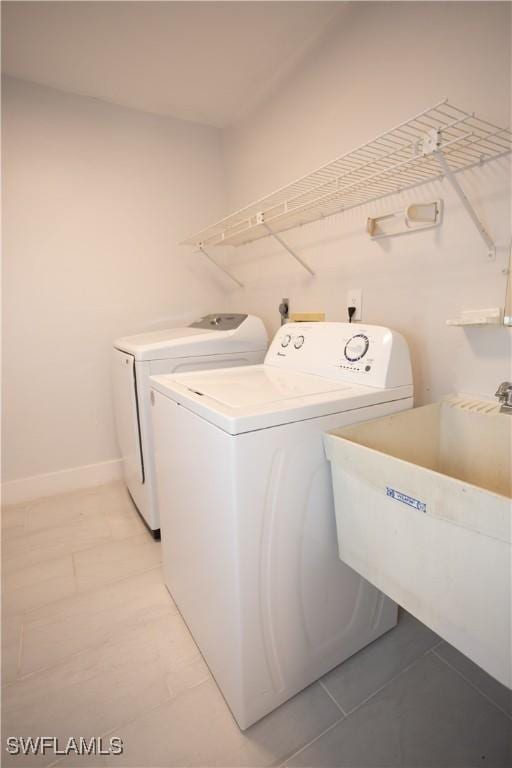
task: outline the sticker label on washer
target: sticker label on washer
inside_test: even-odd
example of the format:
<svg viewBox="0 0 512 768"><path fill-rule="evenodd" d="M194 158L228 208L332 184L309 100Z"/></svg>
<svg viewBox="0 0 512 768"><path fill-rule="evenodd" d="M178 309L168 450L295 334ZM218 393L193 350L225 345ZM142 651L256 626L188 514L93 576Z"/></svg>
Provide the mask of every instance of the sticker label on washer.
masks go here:
<svg viewBox="0 0 512 768"><path fill-rule="evenodd" d="M392 498L398 501L414 508L421 512L425 513L427 509L427 505L423 502L397 490L390 487L386 487L386 492L387 496Z"/></svg>

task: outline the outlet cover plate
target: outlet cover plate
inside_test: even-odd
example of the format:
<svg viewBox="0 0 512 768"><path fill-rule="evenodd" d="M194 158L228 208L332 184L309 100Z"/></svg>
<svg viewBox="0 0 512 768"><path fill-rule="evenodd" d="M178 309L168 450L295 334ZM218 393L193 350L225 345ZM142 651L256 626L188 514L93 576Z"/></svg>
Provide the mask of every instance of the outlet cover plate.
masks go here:
<svg viewBox="0 0 512 768"><path fill-rule="evenodd" d="M348 307L354 306L356 307L356 311L352 319L354 321L358 321L362 319L362 289L349 289L347 293L347 318L348 316Z"/></svg>

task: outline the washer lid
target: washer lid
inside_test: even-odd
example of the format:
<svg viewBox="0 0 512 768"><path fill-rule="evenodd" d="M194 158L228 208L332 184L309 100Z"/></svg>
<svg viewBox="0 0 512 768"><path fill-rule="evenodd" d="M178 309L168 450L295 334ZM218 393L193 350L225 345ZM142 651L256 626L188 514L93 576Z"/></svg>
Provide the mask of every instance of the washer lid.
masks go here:
<svg viewBox="0 0 512 768"><path fill-rule="evenodd" d="M279 368L264 364L234 368L177 374L150 376L151 387L174 402L228 433L234 435L362 408L375 404L412 397L412 386L381 389L344 383L323 377Z"/></svg>
<svg viewBox="0 0 512 768"><path fill-rule="evenodd" d="M287 371L271 366L253 366L240 369L222 369L218 371L209 371L208 377L197 373L180 375L179 384L197 395L204 396L221 404L234 409L250 408L267 404L329 392L344 390L350 387L331 380L308 374Z"/></svg>

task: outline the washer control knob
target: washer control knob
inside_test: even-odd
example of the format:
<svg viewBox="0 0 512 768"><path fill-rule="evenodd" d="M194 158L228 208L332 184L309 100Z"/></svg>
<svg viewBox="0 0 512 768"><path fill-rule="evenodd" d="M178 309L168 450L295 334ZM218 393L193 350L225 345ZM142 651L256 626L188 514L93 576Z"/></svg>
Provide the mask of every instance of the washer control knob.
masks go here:
<svg viewBox="0 0 512 768"><path fill-rule="evenodd" d="M296 349L300 349L303 346L304 342L304 336L300 335L295 339L294 346Z"/></svg>
<svg viewBox="0 0 512 768"><path fill-rule="evenodd" d="M290 344L291 340L291 337L288 333L282 340L281 345L282 347L286 347Z"/></svg>
<svg viewBox="0 0 512 768"><path fill-rule="evenodd" d="M366 335L362 334L356 334L346 343L344 353L346 359L350 362L355 362L363 358L369 347L369 341Z"/></svg>

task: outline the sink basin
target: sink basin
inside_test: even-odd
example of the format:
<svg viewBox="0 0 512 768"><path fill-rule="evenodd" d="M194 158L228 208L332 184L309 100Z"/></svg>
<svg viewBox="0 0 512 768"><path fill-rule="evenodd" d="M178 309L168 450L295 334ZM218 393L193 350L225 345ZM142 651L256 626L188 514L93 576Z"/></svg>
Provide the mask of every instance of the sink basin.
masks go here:
<svg viewBox="0 0 512 768"><path fill-rule="evenodd" d="M512 416L499 413L498 405L457 395L434 404L332 431L324 436L327 455L331 463L340 558L505 685L512 688L511 599L512 564L511 557L512 530L511 471Z"/></svg>

